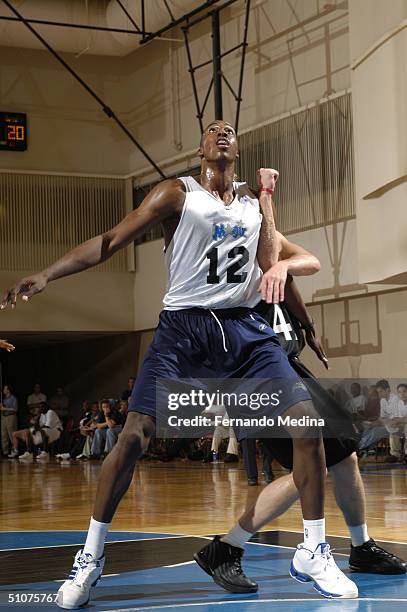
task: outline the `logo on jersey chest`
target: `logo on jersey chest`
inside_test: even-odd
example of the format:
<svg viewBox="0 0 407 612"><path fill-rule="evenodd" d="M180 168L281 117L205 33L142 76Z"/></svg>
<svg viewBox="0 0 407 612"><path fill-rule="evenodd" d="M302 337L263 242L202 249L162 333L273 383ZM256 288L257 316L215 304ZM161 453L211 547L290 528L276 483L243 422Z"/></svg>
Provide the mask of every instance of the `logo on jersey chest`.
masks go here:
<svg viewBox="0 0 407 612"><path fill-rule="evenodd" d="M232 236L233 238L246 237L247 228L240 224L225 224L221 223L219 224L213 224L213 228L212 237L213 240L218 240L226 238L228 236Z"/></svg>

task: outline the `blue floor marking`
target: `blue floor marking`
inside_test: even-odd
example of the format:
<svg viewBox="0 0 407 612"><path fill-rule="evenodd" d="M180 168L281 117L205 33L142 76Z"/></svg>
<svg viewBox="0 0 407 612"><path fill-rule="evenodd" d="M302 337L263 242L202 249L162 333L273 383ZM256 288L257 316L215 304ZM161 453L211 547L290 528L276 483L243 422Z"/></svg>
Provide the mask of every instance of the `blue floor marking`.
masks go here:
<svg viewBox="0 0 407 612"><path fill-rule="evenodd" d="M18 531L16 532L0 532L0 550L6 550L20 548L24 548L43 547L61 545L71 545L84 543L87 531L52 531L48 532L30 531L24 532ZM140 539L154 539L166 537L177 537L170 534L139 532L128 532L118 531L120 532L110 531L107 536L107 542L116 541L124 541Z"/></svg>
<svg viewBox="0 0 407 612"><path fill-rule="evenodd" d="M378 612L386 606L386 612L405 612L407 602L407 576L384 576L354 573L350 574L359 587L360 599L334 601L320 598L312 587L294 581L287 575L294 549L254 544L247 546L244 564L245 572L259 582L259 592L251 595L235 595L227 593L212 583L211 579L199 569L195 563L171 567L160 567L105 577L94 591L89 610L93 612L149 610L156 612L167 612L173 610L184 612L229 612L257 612L261 610L296 612L300 609L306 612L318 612L328 606L333 610L343 612ZM0 591L2 602L8 591L42 592L55 592L59 586L58 582L3 585ZM47 612L60 609L53 605L33 605L25 604L21 609L34 612ZM132 539L164 535L129 532L120 532L122 536L130 534ZM347 569L347 557L336 556L337 563L343 570ZM43 545L48 533L41 533ZM83 534L83 532L64 532L68 534ZM116 538L118 532L111 532Z"/></svg>

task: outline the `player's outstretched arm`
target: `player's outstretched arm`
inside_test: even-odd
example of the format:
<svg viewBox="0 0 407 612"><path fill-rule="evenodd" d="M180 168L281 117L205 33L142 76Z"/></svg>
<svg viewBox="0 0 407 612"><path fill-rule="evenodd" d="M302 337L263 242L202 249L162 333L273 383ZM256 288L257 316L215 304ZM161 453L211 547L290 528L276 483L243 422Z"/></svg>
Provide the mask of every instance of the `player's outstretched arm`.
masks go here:
<svg viewBox="0 0 407 612"><path fill-rule="evenodd" d="M115 253L130 243L156 225L175 213L180 212L184 203L185 193L183 185L181 181L171 179L162 182L153 189L145 198L139 208L131 212L117 225L108 231L81 244L69 252L45 270L31 276L24 278L5 292L0 306L1 310L8 306L15 307L18 295L22 295L23 299L27 300L34 295L44 290L47 284L53 280L75 274L97 265L108 259Z"/></svg>
<svg viewBox="0 0 407 612"><path fill-rule="evenodd" d="M259 289L263 299L268 303L272 303L276 304L284 300L284 288L289 274L301 276L314 274L320 270L320 262L315 256L296 244L288 241L280 232L276 232L277 240L279 261L269 268L263 275Z"/></svg>
<svg viewBox="0 0 407 612"><path fill-rule="evenodd" d="M316 333L314 322L307 309L305 304L292 276L288 276L285 293L285 302L289 311L291 312L300 323L305 333L306 340L309 347L314 351L318 358L322 362L326 369L328 369L328 360L321 342Z"/></svg>

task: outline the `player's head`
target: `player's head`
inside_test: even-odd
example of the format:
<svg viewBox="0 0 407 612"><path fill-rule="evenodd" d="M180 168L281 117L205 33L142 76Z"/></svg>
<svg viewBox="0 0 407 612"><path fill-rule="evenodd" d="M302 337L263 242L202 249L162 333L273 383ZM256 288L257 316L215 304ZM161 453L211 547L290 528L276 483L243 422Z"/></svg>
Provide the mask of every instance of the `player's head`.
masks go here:
<svg viewBox="0 0 407 612"><path fill-rule="evenodd" d="M356 383L352 383L350 388L351 394L354 397L359 397L357 396L361 395L361 387L359 383L355 382Z"/></svg>
<svg viewBox="0 0 407 612"><path fill-rule="evenodd" d="M230 123L222 120L214 120L205 129L201 137L198 153L202 160L210 162L219 162L234 163L239 155L237 137L235 130Z"/></svg>
<svg viewBox="0 0 407 612"><path fill-rule="evenodd" d="M407 384L403 383L400 383L397 387L397 392L399 396L400 399L404 402L406 402L407 400Z"/></svg>
<svg viewBox="0 0 407 612"><path fill-rule="evenodd" d="M378 392L380 398L388 399L390 395L390 386L387 380L383 379L379 380L376 384L376 388Z"/></svg>

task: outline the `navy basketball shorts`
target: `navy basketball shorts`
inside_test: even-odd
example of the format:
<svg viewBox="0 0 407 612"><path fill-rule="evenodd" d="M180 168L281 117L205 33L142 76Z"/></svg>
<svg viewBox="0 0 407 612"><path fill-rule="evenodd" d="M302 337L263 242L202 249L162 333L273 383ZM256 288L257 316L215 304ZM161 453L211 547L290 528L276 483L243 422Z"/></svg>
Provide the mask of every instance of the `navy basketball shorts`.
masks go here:
<svg viewBox="0 0 407 612"><path fill-rule="evenodd" d="M272 385L275 380L277 385L284 388L278 406L270 406L263 409L275 418L284 413L290 406L310 399L309 392L289 363L287 356L281 347L275 333L269 325L259 314L248 308L218 309L212 311L199 308L173 311L163 310L160 315L159 324L138 373L129 402L129 410L157 417L156 379L189 380L215 379L248 381L252 379L268 381Z"/></svg>

